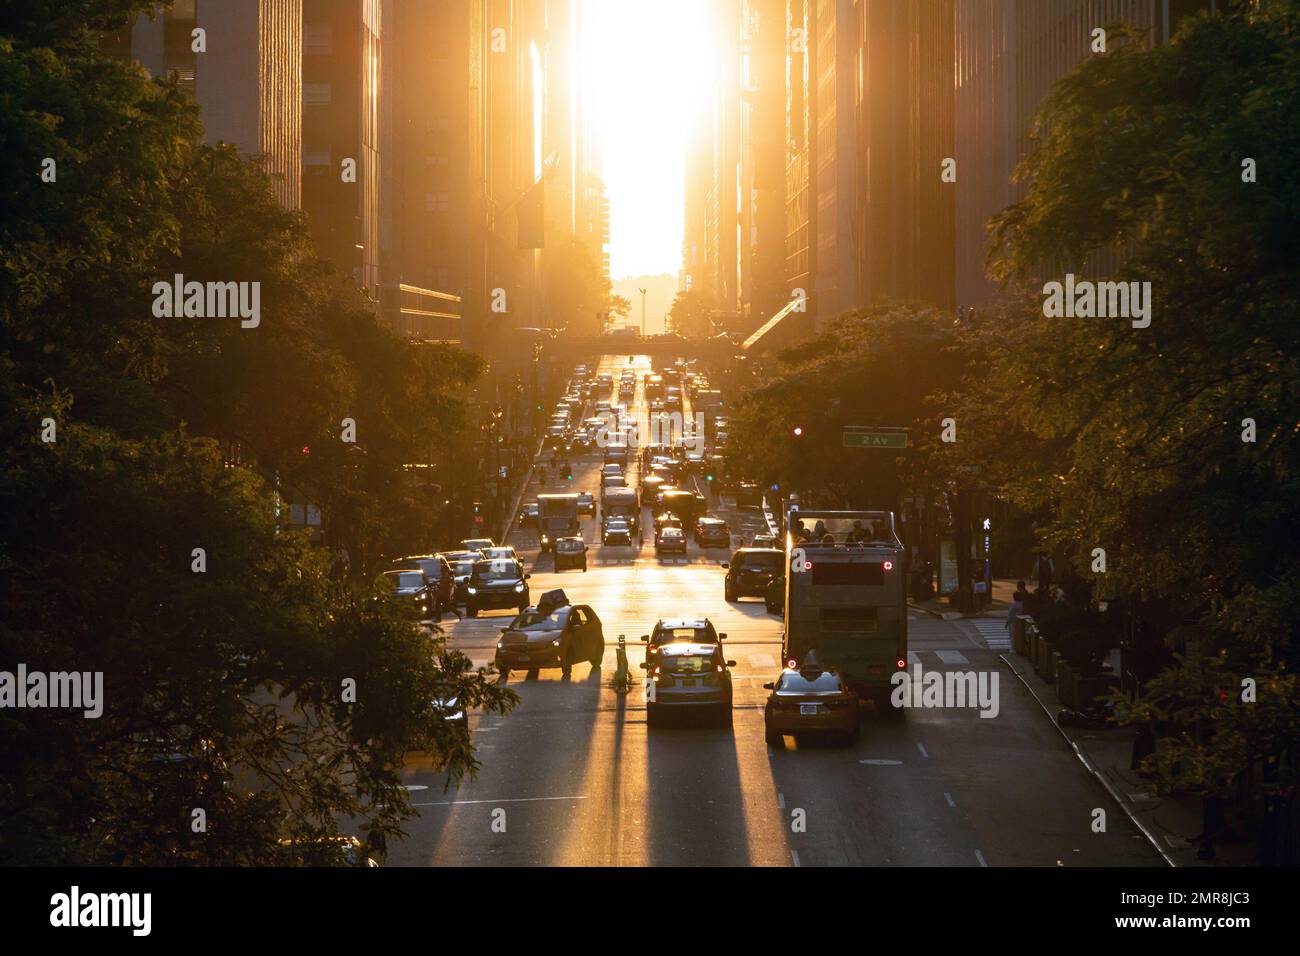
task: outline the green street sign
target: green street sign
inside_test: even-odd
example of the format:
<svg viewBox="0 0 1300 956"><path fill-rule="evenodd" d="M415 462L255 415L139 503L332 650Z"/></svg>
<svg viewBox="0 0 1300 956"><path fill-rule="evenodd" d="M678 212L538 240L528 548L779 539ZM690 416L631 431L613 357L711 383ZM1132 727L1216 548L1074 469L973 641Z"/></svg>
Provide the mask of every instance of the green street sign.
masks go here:
<svg viewBox="0 0 1300 956"><path fill-rule="evenodd" d="M904 431L844 431L842 438L842 443L844 448L869 448L904 449L908 447L908 434Z"/></svg>

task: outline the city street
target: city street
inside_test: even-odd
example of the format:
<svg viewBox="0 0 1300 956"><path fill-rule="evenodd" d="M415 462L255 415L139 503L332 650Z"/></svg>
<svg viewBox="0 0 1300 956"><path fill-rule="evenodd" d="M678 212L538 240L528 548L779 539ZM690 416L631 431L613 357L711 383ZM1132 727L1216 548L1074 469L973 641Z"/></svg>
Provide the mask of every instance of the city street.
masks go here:
<svg viewBox="0 0 1300 956"><path fill-rule="evenodd" d="M752 597L730 605L723 600L724 549L700 550L692 541L686 558L657 559L649 535L641 549L600 546L596 519L583 518L590 570L553 573L551 556L539 556L535 531L514 530L510 539L530 570L531 597L562 587L573 603L592 605L603 622L606 650L602 668L578 664L569 682L556 669L508 678L522 702L507 718L470 716L471 731L483 765L477 778L443 792L444 776L411 754L403 777L419 815L406 823L408 838L389 847L389 865L889 865L990 866L1160 865L1160 858L1114 805L970 620L942 621L915 610L909 613L909 662L928 670L991 670L1000 673L1000 713L983 720L976 710L910 710L903 721L882 718L863 705L863 735L854 746L786 739L784 750L763 743L763 684L780 673L781 621ZM708 617L727 638L723 646L734 667L734 726L729 730L677 721L650 731L645 724L641 638L660 617ZM474 620L444 622L452 644L481 667L492 664L497 637L514 612L494 610ZM764 524L758 509L712 508L731 525L734 548ZM638 685L624 697L611 688L618 635L627 635L630 667ZM599 451L577 460L568 490L599 492ZM598 371L617 373L626 356L605 356ZM1094 808L1107 810L1106 833L1092 832ZM637 388L637 413L645 420L643 393ZM638 374L650 366L641 355Z"/></svg>

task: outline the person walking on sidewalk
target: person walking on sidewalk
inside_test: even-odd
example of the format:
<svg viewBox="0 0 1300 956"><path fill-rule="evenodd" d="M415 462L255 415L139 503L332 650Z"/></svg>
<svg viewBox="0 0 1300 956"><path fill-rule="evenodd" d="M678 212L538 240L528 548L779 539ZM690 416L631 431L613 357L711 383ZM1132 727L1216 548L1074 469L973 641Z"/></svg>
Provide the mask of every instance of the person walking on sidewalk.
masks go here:
<svg viewBox="0 0 1300 956"><path fill-rule="evenodd" d="M1012 622L1017 616L1024 613L1025 607L1025 603L1029 596L1024 580L1019 580L1010 605L1008 615L1006 622L1006 627L1009 631Z"/></svg>

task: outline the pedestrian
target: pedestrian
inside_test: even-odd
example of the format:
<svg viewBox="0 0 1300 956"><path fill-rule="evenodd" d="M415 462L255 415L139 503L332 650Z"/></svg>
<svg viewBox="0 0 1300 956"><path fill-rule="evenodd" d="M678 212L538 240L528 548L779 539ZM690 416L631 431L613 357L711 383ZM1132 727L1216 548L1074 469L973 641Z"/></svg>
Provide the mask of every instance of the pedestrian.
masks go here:
<svg viewBox="0 0 1300 956"><path fill-rule="evenodd" d="M1045 597L1050 594L1054 573L1054 563L1051 557L1044 552L1039 552L1035 563L1034 572L1038 582L1038 589Z"/></svg>
<svg viewBox="0 0 1300 956"><path fill-rule="evenodd" d="M1007 629L1010 629L1011 623L1017 615L1023 614L1025 609L1025 602L1029 597L1024 580L1019 580L1011 602L1006 623Z"/></svg>

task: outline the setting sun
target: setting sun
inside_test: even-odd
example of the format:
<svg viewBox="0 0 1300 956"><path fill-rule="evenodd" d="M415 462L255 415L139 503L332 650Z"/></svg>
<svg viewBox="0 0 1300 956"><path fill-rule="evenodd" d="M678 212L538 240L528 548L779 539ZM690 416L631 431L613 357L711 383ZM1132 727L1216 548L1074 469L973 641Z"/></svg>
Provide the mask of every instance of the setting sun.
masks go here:
<svg viewBox="0 0 1300 956"><path fill-rule="evenodd" d="M602 171L609 197L611 275L615 277L648 273L677 273L681 261L685 151L689 129L709 106L709 92L718 56L707 6L695 0L670 0L649 4L620 0L589 3L583 39L583 85L593 126L593 138L602 155Z"/></svg>

